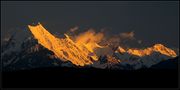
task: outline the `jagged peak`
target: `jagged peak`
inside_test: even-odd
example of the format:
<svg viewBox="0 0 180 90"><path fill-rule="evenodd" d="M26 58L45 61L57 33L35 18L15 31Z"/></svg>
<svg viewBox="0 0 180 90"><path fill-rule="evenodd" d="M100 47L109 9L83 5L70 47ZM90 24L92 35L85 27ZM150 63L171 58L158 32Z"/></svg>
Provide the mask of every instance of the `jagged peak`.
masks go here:
<svg viewBox="0 0 180 90"><path fill-rule="evenodd" d="M34 26L28 25L29 28L34 37L37 39L39 44L40 44L51 51L54 52L55 55L62 60L66 61L70 61L74 64L78 66L82 66L90 64L92 64L91 58L93 58L93 60L97 60L97 56L94 54L89 56L92 52L90 51L92 47L93 46L89 46L84 43L85 44L80 44L75 42L71 40L67 34L63 34L67 37L63 39L64 38L57 38L49 32L39 23L38 25ZM94 44L93 42L91 45Z"/></svg>
<svg viewBox="0 0 180 90"><path fill-rule="evenodd" d="M119 53L125 53L127 51L125 49L120 46L118 46L118 49L117 49Z"/></svg>
<svg viewBox="0 0 180 90"><path fill-rule="evenodd" d="M173 57L176 57L177 55L174 50L171 49L164 46L165 45L160 44L156 44L153 46L153 50L161 53L162 54Z"/></svg>
<svg viewBox="0 0 180 90"><path fill-rule="evenodd" d="M117 52L118 51L120 53L125 53L126 52L133 55L140 56L140 57L152 54L154 52L158 52L164 55L172 57L176 57L178 55L174 52L176 51L171 50L173 49L168 48L162 44L157 44L153 45L152 47L150 47L143 49L134 48L130 48L126 50L120 46L118 48L116 51Z"/></svg>
<svg viewBox="0 0 180 90"><path fill-rule="evenodd" d="M159 44L154 44L153 48L154 47L166 47L162 44L158 43Z"/></svg>

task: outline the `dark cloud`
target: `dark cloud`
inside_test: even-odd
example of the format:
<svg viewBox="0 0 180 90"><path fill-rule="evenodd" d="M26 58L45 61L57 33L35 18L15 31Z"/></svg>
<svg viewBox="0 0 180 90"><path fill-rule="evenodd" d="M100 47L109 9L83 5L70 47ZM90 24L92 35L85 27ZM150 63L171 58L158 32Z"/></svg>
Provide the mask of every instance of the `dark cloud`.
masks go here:
<svg viewBox="0 0 180 90"><path fill-rule="evenodd" d="M107 45L111 48L115 48L119 46L119 45L122 46L127 47L129 43L130 45L131 43L136 44L141 44L142 41L135 38L135 34L132 30L131 32L121 32L123 33L109 35L108 33L103 33L104 35L104 37L101 43L101 45Z"/></svg>

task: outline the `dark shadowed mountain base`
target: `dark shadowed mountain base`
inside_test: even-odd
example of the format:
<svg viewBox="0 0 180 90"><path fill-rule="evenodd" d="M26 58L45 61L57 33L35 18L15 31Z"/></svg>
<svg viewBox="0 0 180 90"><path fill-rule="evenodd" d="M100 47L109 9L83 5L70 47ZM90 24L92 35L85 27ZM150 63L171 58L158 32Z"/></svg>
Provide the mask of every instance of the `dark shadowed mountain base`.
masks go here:
<svg viewBox="0 0 180 90"><path fill-rule="evenodd" d="M64 87L62 88L81 87L90 87L88 88L95 87L106 87L108 88L113 87L128 88L132 88L136 87L141 88L177 88L178 86L178 73L177 69L146 69L126 71L124 70L104 70L92 68L67 68L57 67L55 68L46 68L29 70L12 72L3 72L3 87L33 87L47 87L51 88L56 87L54 88L59 88Z"/></svg>

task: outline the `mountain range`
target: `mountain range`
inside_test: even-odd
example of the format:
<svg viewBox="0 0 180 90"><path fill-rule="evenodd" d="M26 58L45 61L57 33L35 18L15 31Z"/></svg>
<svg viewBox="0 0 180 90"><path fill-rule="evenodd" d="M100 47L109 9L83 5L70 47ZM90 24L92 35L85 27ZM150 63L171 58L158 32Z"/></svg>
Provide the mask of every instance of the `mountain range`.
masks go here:
<svg viewBox="0 0 180 90"><path fill-rule="evenodd" d="M104 69L109 69L130 70L134 70L144 68L156 68L159 66L165 67L166 65L162 63L164 63L177 62L178 58L178 55L171 49L161 44L156 44L151 47L146 48L144 49L130 48L124 49L124 48L120 46L118 47L114 50L112 55L102 55L98 56L93 52L93 48L89 47L95 44L98 48L99 47L97 43L93 42L80 45L73 41L69 36L65 34L66 38L64 39L60 39L54 36L50 33L40 24L39 26L32 26L30 29L33 35L26 37L22 40L18 41L19 38L17 38L18 34L14 34L10 35L7 39L3 41L3 44L1 44L1 54L3 62L2 61L3 66L3 70L7 71L16 70L23 70L36 68L49 67L64 67L91 68L89 67ZM171 64L169 67L167 64L167 68L170 68L176 66L176 64Z"/></svg>

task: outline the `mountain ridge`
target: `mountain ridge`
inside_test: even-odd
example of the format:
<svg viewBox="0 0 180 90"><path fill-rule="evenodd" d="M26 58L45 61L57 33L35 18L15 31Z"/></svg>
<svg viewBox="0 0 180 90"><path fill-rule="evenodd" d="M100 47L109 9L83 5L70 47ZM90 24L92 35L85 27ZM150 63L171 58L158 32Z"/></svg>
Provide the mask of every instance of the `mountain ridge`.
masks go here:
<svg viewBox="0 0 180 90"><path fill-rule="evenodd" d="M143 68L150 68L150 67L159 63L178 56L173 50L161 44L155 44L151 47L150 47L143 49L132 48L124 49L124 48L120 46L116 49L114 50L112 55L96 56L95 52L93 52L93 49L96 46L101 48L103 48L94 41L89 40L89 38L85 38L83 42L87 41L88 40L87 44L83 44L82 46L78 47L79 43L76 45L76 41L75 43L67 34L63 34L67 37L64 39L58 38L49 33L40 23L39 25L41 26L30 26L30 28L33 28L31 32L33 33L34 37L31 36L26 38L20 43L16 43L16 39L14 39L14 34L12 34L11 38L8 40L6 40L6 44L2 45L1 44L3 51L2 49L1 54L3 61L3 67L6 68L13 69L22 68L26 69L30 68L51 66L72 67L92 67L104 69L110 69L131 70L135 70ZM87 33L84 34L90 34L94 39L93 35L97 36L102 34L95 34L95 33L91 31ZM15 52L14 45L18 44L19 48ZM67 58L59 58L62 55ZM43 38L39 41L38 37L39 37ZM82 36L78 38L82 38L85 36L81 35ZM52 41L49 37L53 37ZM96 45L92 46L93 48L91 48L91 45ZM24 61L25 65L22 64ZM89 42L93 42L89 44L88 45ZM50 46L54 44L54 46ZM37 63L39 64L35 64L35 62ZM33 61L34 63L30 62ZM45 34L40 34L43 33Z"/></svg>

